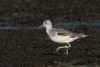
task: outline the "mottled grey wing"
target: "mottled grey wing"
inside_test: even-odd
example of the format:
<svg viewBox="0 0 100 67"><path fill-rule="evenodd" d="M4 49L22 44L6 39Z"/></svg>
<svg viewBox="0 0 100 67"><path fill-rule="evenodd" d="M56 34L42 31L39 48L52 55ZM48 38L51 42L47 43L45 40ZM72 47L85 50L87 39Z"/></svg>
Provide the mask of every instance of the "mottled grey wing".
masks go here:
<svg viewBox="0 0 100 67"><path fill-rule="evenodd" d="M63 36L70 36L72 38L76 37L81 38L83 34L81 33L77 33L66 30L62 29L56 29L58 35Z"/></svg>
<svg viewBox="0 0 100 67"><path fill-rule="evenodd" d="M57 34L63 36L67 36L72 34L73 33L67 30L61 29L56 29Z"/></svg>

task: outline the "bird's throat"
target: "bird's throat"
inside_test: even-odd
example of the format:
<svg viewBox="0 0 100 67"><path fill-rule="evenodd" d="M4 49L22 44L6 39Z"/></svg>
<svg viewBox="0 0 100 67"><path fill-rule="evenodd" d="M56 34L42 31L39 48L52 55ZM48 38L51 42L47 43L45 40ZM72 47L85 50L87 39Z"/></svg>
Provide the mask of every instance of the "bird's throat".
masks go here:
<svg viewBox="0 0 100 67"><path fill-rule="evenodd" d="M51 31L52 27L53 26L49 27L46 27L46 32L48 33L50 29Z"/></svg>

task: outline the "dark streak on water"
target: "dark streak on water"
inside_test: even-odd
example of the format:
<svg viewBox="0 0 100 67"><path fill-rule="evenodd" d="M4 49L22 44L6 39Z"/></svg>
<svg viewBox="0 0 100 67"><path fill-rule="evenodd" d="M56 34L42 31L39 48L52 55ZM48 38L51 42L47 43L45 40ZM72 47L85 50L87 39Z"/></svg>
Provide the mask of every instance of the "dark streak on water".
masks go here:
<svg viewBox="0 0 100 67"><path fill-rule="evenodd" d="M36 29L40 29L37 27L11 27L5 26L7 27L0 27L1 30L8 30L13 29L11 30L16 29L14 30L19 29L34 29L32 30Z"/></svg>
<svg viewBox="0 0 100 67"><path fill-rule="evenodd" d="M74 21L74 22L68 22L68 21L65 21L65 22L60 22L55 24L54 27L60 27L60 28L69 27L71 26L71 27L76 27L76 26L85 25L85 26L94 26L100 28L100 21L98 20L93 22L86 22L86 21L82 22L80 21L80 22L79 21L77 21L76 22ZM34 26L34 27L30 27L28 26L28 27L17 27L13 25L13 26L5 25L5 26L0 26L0 29L3 30L5 29L5 30L9 30L9 29L38 29L38 27ZM7 18L7 19L9 19ZM81 23L80 23L81 22Z"/></svg>

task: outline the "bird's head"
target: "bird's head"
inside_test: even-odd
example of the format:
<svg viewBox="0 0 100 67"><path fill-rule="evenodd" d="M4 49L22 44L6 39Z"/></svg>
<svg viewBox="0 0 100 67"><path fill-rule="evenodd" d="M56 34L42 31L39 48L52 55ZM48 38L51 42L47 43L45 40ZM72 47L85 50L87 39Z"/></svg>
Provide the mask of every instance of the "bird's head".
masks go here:
<svg viewBox="0 0 100 67"><path fill-rule="evenodd" d="M45 20L41 26L39 28L43 27L48 28L52 28L52 24L50 20Z"/></svg>

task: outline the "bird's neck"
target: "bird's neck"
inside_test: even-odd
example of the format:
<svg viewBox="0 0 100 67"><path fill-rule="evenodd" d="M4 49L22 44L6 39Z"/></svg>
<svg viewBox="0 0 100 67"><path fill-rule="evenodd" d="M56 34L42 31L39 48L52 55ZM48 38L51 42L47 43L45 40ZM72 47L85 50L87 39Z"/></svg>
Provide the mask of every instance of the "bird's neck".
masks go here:
<svg viewBox="0 0 100 67"><path fill-rule="evenodd" d="M46 32L47 32L53 28L52 26L48 26L47 28L46 26Z"/></svg>

